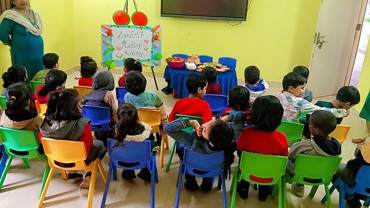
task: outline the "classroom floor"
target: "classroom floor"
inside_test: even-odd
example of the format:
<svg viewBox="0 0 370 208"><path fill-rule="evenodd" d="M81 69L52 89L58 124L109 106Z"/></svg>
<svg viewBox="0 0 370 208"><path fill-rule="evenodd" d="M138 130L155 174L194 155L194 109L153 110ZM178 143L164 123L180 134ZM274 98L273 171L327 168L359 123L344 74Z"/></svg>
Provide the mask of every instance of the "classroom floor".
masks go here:
<svg viewBox="0 0 370 208"><path fill-rule="evenodd" d="M0 207L4 208L23 207L37 207L38 199L41 184L41 180L44 167L44 163L36 160L31 161L32 166L31 169L25 169L21 160L14 159L10 169L0 193ZM106 207L112 208L123 207L149 207L150 195L150 184L145 182L138 178L131 182L123 181L119 173L118 181L111 181L109 192L106 203ZM79 191L78 184L69 184L61 179L61 176L58 171L54 175L48 190L43 207L68 208L72 207L74 208L85 207L87 198ZM178 157L174 156L173 162L170 170L167 174L164 169L158 169L159 175L159 182L156 186L155 203L156 207L173 207L176 193L176 185L179 163ZM213 189L210 193L194 192L187 192L182 185L181 194L180 207L213 207L215 208L223 206L222 194L221 190ZM353 157L353 153L356 146L349 139L363 136L365 129L365 124L363 120L358 117L358 113L352 110L350 115L343 120L343 124L351 125L352 128L349 134L349 138L343 144L342 162L346 162ZM305 186L305 197L298 198L290 192L290 185L287 185L287 207L327 207L320 204L320 201L325 192L323 187L319 187L318 191L313 199L307 196L311 187ZM249 198L244 200L237 196L236 207L277 207L278 201L269 197L266 202L258 202L258 193L251 188L249 194ZM104 190L104 185L99 174L98 174L95 191L93 207L100 207L101 200ZM176 100L170 95L164 95L159 89L158 93L165 105L165 106L168 115L172 108ZM78 84L75 78L79 76L79 72L74 72L68 76L66 87L71 87ZM147 89L155 90L154 80L149 73L145 73L148 82ZM272 83L269 90L269 94L275 94L282 89L280 86ZM162 74L156 74L160 90L166 85ZM338 193L334 192L331 197L333 203L333 207L338 207ZM107 173L108 165L109 159L107 155L102 162ZM170 150L165 150L165 165L167 162ZM231 195L228 191L227 196L229 205L231 200ZM231 181L226 181L227 191L230 187ZM120 74L114 74L117 83ZM330 101L333 97L319 98ZM172 145L172 139L170 139L170 148ZM237 158L234 163L236 166Z"/></svg>

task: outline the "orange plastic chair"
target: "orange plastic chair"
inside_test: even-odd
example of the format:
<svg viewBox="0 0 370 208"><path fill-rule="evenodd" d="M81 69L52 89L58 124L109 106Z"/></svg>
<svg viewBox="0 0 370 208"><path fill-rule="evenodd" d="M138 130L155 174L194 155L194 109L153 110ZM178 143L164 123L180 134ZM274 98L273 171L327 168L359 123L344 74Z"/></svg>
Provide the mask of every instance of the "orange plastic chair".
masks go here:
<svg viewBox="0 0 370 208"><path fill-rule="evenodd" d="M42 144L44 148L45 154L48 158L48 160L50 167L50 171L44 188L37 207L41 208L43 204L48 188L54 172L56 168L60 168L62 172L70 170L84 170L87 172L91 171L92 174L90 184L87 203L86 207L91 208L92 206L97 172L98 168L103 180L104 184L106 183L106 177L105 172L101 163L100 159L98 158L87 166L85 163L87 156L85 146L83 142L76 141L60 140L42 137Z"/></svg>
<svg viewBox="0 0 370 208"><path fill-rule="evenodd" d="M92 89L91 87L85 86L73 86L73 90L74 88L77 92L78 91L79 96L81 100L83 100L85 95L90 93Z"/></svg>
<svg viewBox="0 0 370 208"><path fill-rule="evenodd" d="M351 126L347 125L337 125L335 130L330 134L329 135L329 136L334 138L338 140L341 145L343 144L343 143L346 139L349 133Z"/></svg>
<svg viewBox="0 0 370 208"><path fill-rule="evenodd" d="M166 144L166 149L169 149L169 146L168 137L160 127L161 123L161 115L159 110L157 109L138 108L137 110L138 112L139 120L146 123L152 127L152 129L151 133L158 133L163 136L162 137L160 155L160 168L163 168L164 164L163 159L164 161L164 144Z"/></svg>
<svg viewBox="0 0 370 208"><path fill-rule="evenodd" d="M42 116L43 117L44 117L44 113L45 115L47 109L47 105L46 103L44 104L39 104L36 99L35 104L38 114Z"/></svg>

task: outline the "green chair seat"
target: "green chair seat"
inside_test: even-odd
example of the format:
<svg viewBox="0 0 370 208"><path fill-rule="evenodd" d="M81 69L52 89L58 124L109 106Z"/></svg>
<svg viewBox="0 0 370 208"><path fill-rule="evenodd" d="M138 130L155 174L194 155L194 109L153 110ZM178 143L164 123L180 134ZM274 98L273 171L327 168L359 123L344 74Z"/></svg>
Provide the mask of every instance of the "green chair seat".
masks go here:
<svg viewBox="0 0 370 208"><path fill-rule="evenodd" d="M31 87L33 92L36 92L37 88L41 85L46 83L42 81L41 81L30 81Z"/></svg>
<svg viewBox="0 0 370 208"><path fill-rule="evenodd" d="M293 122L283 120L276 130L281 132L283 133L287 136L289 147L293 145L295 143L301 140L303 132L304 126L304 124Z"/></svg>

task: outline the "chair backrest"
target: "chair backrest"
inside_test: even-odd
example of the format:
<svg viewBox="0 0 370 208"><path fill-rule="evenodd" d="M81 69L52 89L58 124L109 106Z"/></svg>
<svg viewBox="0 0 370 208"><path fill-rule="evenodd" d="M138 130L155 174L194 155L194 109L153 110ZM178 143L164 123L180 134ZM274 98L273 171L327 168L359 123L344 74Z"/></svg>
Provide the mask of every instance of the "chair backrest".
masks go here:
<svg viewBox="0 0 370 208"><path fill-rule="evenodd" d="M30 81L31 87L34 93L35 91L36 93L37 88L41 85L46 83L42 81Z"/></svg>
<svg viewBox="0 0 370 208"><path fill-rule="evenodd" d="M211 154L204 154L198 153L187 148L185 148L184 152L183 163L185 166L185 172L195 176L202 177L212 177L217 176L223 173L222 164L224 161L224 153L223 151Z"/></svg>
<svg viewBox="0 0 370 208"><path fill-rule="evenodd" d="M4 148L8 155L11 155L22 158L37 158L41 160L46 158L45 157L45 156L39 154L38 149L40 145L38 138L37 132L26 130L13 129L4 127L0 127L0 139L2 142L4 146Z"/></svg>
<svg viewBox="0 0 370 208"><path fill-rule="evenodd" d="M90 93L92 89L92 87L84 86L73 86L73 90L74 88L77 92L78 91L79 96L81 100L83 100L85 95Z"/></svg>
<svg viewBox="0 0 370 208"><path fill-rule="evenodd" d="M0 96L0 106L2 111L6 110L7 109L6 102L6 96Z"/></svg>
<svg viewBox="0 0 370 208"><path fill-rule="evenodd" d="M241 155L240 165L241 175L241 179L254 183L265 185L271 185L276 184L280 182L282 176L285 175L286 167L288 159L286 156L272 155L262 154L243 151Z"/></svg>
<svg viewBox="0 0 370 208"><path fill-rule="evenodd" d="M187 58L190 57L186 54L172 54L172 58L177 57L183 58L185 61L189 59Z"/></svg>
<svg viewBox="0 0 370 208"><path fill-rule="evenodd" d="M213 62L213 57L206 55L200 55L199 58L201 63L209 62Z"/></svg>
<svg viewBox="0 0 370 208"><path fill-rule="evenodd" d="M228 102L228 96L224 95L210 94L205 94L203 98L203 100L204 100L209 103L213 116L215 116L217 117L221 115L223 111L227 108Z"/></svg>
<svg viewBox="0 0 370 208"><path fill-rule="evenodd" d="M137 109L139 120L145 123L146 123L152 127L152 133L155 133L160 132L159 126L161 125L161 115L160 110L156 109L140 108Z"/></svg>
<svg viewBox="0 0 370 208"><path fill-rule="evenodd" d="M370 166L362 166L359 170L357 174L355 179L356 183L355 187L353 187L357 190L355 192L366 196L370 196L370 176L369 178L370 172Z"/></svg>
<svg viewBox="0 0 370 208"><path fill-rule="evenodd" d="M202 121L202 117L194 116L187 115L181 114L176 114L175 117L176 119L181 118L188 118L190 120L194 120L199 121L197 122L201 125L203 123ZM182 129L184 131L191 133L193 131L193 127L190 127Z"/></svg>
<svg viewBox="0 0 370 208"><path fill-rule="evenodd" d="M330 134L329 135L329 136L334 138L338 140L341 145L343 144L343 143L346 139L349 133L351 126L347 125L337 125L335 130Z"/></svg>
<svg viewBox="0 0 370 208"><path fill-rule="evenodd" d="M295 173L293 181L302 184L314 185L323 184L330 184L333 176L336 172L342 158L341 156L323 156L315 155L299 154L295 162L295 170L294 168Z"/></svg>
<svg viewBox="0 0 370 208"><path fill-rule="evenodd" d="M220 64L228 66L230 69L234 69L236 68L236 64L237 60L235 58L227 57L220 57L218 60L218 61Z"/></svg>
<svg viewBox="0 0 370 208"><path fill-rule="evenodd" d="M37 100L35 100L35 106L39 115L44 115L46 113L47 109L47 105L46 103L42 104L39 104Z"/></svg>
<svg viewBox="0 0 370 208"><path fill-rule="evenodd" d="M293 145L294 143L301 140L303 132L304 126L304 124L294 122L286 121L282 121L281 123L276 130L281 132L285 134L286 135L288 140L289 146Z"/></svg>
<svg viewBox="0 0 370 208"><path fill-rule="evenodd" d="M119 106L123 104L124 102L124 97L127 92L128 92L126 88L124 87L116 87L116 97L118 101L118 104Z"/></svg>
<svg viewBox="0 0 370 208"><path fill-rule="evenodd" d="M110 111L109 107L95 106L87 105L83 105L82 108L82 112L83 116L91 120L91 125L100 125L105 124L110 122Z"/></svg>

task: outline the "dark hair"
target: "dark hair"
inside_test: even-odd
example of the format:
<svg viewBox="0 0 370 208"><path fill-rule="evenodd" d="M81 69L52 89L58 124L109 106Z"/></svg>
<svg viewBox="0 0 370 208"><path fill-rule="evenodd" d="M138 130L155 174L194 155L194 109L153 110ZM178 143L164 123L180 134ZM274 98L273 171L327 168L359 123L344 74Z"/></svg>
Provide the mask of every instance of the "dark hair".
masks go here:
<svg viewBox="0 0 370 208"><path fill-rule="evenodd" d="M141 128L143 127L138 121L139 119L136 107L129 103L125 103L121 106L120 106L117 112L118 123L116 125L115 132L115 136L116 140L121 144L126 137L129 131L130 131L137 128Z"/></svg>
<svg viewBox="0 0 370 208"><path fill-rule="evenodd" d="M42 59L43 65L48 69L54 69L59 60L59 56L57 54L53 53L48 53L44 55Z"/></svg>
<svg viewBox="0 0 370 208"><path fill-rule="evenodd" d="M309 69L307 67L300 65L301 66L296 66L293 70L293 72L297 73L306 78L307 80L309 76Z"/></svg>
<svg viewBox="0 0 370 208"><path fill-rule="evenodd" d="M125 80L125 85L128 92L134 95L138 95L144 92L147 84L146 78L143 76L141 72L135 71L129 71L131 72L127 73Z"/></svg>
<svg viewBox="0 0 370 208"><path fill-rule="evenodd" d="M255 66L249 66L244 70L244 74L245 82L246 82L251 85L253 85L257 83L260 79L260 70Z"/></svg>
<svg viewBox="0 0 370 208"><path fill-rule="evenodd" d="M202 70L202 74L207 78L208 84L212 84L216 82L217 75L217 71L212 67L208 67L210 66L206 67Z"/></svg>
<svg viewBox="0 0 370 208"><path fill-rule="evenodd" d="M286 92L291 85L294 89L295 88L300 85L305 85L303 84L307 83L307 79L301 75L295 72L289 72L288 74L284 76L282 84L283 86L284 92L285 90Z"/></svg>
<svg viewBox="0 0 370 208"><path fill-rule="evenodd" d="M6 88L12 84L23 81L25 81L27 76L27 71L25 67L20 65L14 65L10 67L9 67L7 71L3 73L2 77L4 84L3 82L3 87Z"/></svg>
<svg viewBox="0 0 370 208"><path fill-rule="evenodd" d="M352 86L345 86L341 88L340 88L335 98L341 102L349 102L352 104L350 105L355 105L359 103L360 101L360 94L356 87Z"/></svg>
<svg viewBox="0 0 370 208"><path fill-rule="evenodd" d="M91 58L93 57L86 56L82 56L80 59L81 70L80 72L82 77L85 78L91 78L96 73L97 69L97 65L96 61Z"/></svg>
<svg viewBox="0 0 370 208"><path fill-rule="evenodd" d="M18 111L22 110L26 107L28 106L28 102L31 98L32 96L32 92L31 88L29 84L25 82L19 82L9 86L7 89L6 100L7 111L11 114Z"/></svg>
<svg viewBox="0 0 370 208"><path fill-rule="evenodd" d="M124 65L127 71L128 72L133 71L137 71L142 72L142 64L138 61L132 58L128 58L124 61Z"/></svg>
<svg viewBox="0 0 370 208"><path fill-rule="evenodd" d="M282 106L278 98L274 96L270 95L265 96L257 97L253 104L252 109L251 115L250 119L248 123L251 125L253 125L253 129L258 130L265 132L274 132L276 129L281 123L284 111Z"/></svg>
<svg viewBox="0 0 370 208"><path fill-rule="evenodd" d="M317 110L312 113L310 117L310 124L317 128L321 130L324 135L320 135L323 136L328 136L331 132L335 130L337 123L337 122L336 118L334 114L328 111L322 110Z"/></svg>
<svg viewBox="0 0 370 208"><path fill-rule="evenodd" d="M230 125L224 121L220 119L216 119L209 134L209 140L213 145L213 147L219 151L224 151L224 157L225 159L222 165L222 166L224 170L224 175L226 178L229 173L230 175L230 166L233 164L234 160L234 153L237 147L236 143L234 139L234 131Z"/></svg>
<svg viewBox="0 0 370 208"><path fill-rule="evenodd" d="M198 88L202 88L203 89L207 84L207 78L202 74L191 74L186 81L186 86L188 90L189 94L197 94L198 92Z"/></svg>
<svg viewBox="0 0 370 208"><path fill-rule="evenodd" d="M45 82L46 86L44 87L39 91L38 95L43 97L47 95L48 93L57 89L57 87L62 86L65 81L66 83L67 75L64 71L56 69L51 69L47 74L45 80Z"/></svg>
<svg viewBox="0 0 370 208"><path fill-rule="evenodd" d="M246 87L240 86L235 86L229 90L228 99L228 105L231 109L232 108L237 111L244 111L250 108L249 103L250 95L249 91Z"/></svg>
<svg viewBox="0 0 370 208"><path fill-rule="evenodd" d="M76 120L82 118L82 112L81 114L79 103L80 103L80 99L76 90L72 89L63 89L63 90L55 92L50 92L47 104L48 106L45 114L45 118L48 123L53 120L58 122L62 121L71 120Z"/></svg>

